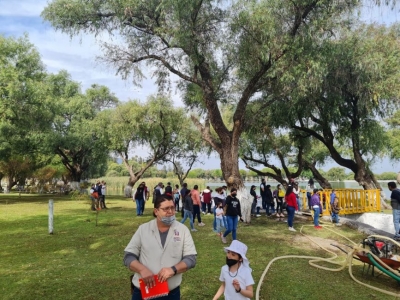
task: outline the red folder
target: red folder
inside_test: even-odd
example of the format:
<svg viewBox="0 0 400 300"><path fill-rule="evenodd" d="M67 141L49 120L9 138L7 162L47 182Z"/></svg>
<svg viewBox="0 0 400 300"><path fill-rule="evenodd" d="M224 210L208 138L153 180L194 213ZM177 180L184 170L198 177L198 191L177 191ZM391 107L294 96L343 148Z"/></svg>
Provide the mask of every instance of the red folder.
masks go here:
<svg viewBox="0 0 400 300"><path fill-rule="evenodd" d="M158 277L157 275L154 275L155 286L151 288L146 286L146 285L142 279L139 279L140 288L142 297L143 300L159 298L160 297L167 296L169 292L168 284L167 281L162 282L159 282Z"/></svg>

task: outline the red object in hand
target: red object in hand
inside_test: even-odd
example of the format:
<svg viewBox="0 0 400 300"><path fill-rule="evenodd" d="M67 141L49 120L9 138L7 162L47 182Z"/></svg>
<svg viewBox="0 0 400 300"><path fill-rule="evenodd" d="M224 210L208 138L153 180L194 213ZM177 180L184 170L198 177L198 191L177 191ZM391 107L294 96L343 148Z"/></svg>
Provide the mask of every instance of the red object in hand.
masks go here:
<svg viewBox="0 0 400 300"><path fill-rule="evenodd" d="M142 297L143 300L153 299L168 295L169 294L169 290L167 281L162 282L159 282L158 277L157 275L154 275L154 278L155 286L151 288L146 286L146 285L142 279L139 279L140 289Z"/></svg>

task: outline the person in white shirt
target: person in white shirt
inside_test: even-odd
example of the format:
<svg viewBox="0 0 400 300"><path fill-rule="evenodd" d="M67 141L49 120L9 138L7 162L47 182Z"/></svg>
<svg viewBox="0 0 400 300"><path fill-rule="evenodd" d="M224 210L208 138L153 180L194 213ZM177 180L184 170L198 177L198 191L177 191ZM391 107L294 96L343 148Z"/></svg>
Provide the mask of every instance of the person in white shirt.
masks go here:
<svg viewBox="0 0 400 300"><path fill-rule="evenodd" d="M224 222L223 220L224 212L222 204L222 202L219 202L215 212L216 214L216 227L217 235L222 236L222 230L224 229L220 229L224 227Z"/></svg>
<svg viewBox="0 0 400 300"><path fill-rule="evenodd" d="M253 289L254 281L252 275L252 270L249 266L249 262L246 256L247 250L247 246L243 243L237 240L233 240L230 246L223 249L226 251L226 264L221 269L220 277L221 285L212 300L217 300L224 293L225 299L234 300L244 300L253 298Z"/></svg>

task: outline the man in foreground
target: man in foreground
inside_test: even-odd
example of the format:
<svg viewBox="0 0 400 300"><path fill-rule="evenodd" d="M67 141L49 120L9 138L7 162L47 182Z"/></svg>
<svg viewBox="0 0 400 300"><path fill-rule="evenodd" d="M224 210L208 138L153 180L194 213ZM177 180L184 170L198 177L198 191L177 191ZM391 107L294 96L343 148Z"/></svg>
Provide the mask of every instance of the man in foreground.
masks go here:
<svg viewBox="0 0 400 300"><path fill-rule="evenodd" d="M154 275L158 275L158 281L163 282L167 281L169 289L169 295L159 299L177 300L180 299L180 286L182 279L182 274L195 266L197 254L194 243L188 228L179 222L175 220L175 205L172 196L163 194L155 199L153 215L155 219L147 223L140 225L125 250L124 263L131 271L135 272L132 281L134 287L133 291L132 300L142 300L140 288L139 279L143 280L144 284L150 288L154 287L156 283Z"/></svg>

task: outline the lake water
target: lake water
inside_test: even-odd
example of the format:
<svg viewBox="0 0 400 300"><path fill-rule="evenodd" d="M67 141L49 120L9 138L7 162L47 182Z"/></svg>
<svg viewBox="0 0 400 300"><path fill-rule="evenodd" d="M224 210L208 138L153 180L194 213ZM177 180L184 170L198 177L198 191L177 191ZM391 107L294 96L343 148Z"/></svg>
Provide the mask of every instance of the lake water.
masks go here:
<svg viewBox="0 0 400 300"><path fill-rule="evenodd" d="M364 189L355 181L342 181L338 182L337 181L333 182L330 182L333 188L340 189ZM389 181L378 181L383 189L384 190L386 196L386 200L390 198L390 192L387 187L387 182ZM245 186L250 190L251 185L255 185L257 190L257 194L259 194L259 192L261 181L256 181L258 182L245 182ZM206 185L211 187L210 188L214 190L216 188L227 184L223 183L211 182L207 182ZM279 182L275 181L266 181L266 185L271 185L271 192L275 189ZM301 189L306 189L308 180L306 181L299 181L299 185ZM320 188L319 184L315 181L316 188Z"/></svg>

